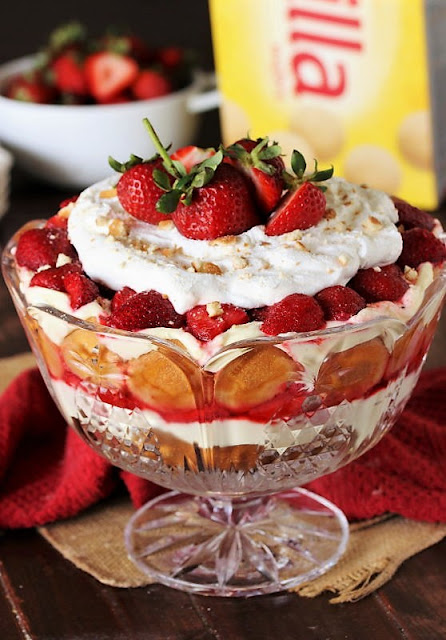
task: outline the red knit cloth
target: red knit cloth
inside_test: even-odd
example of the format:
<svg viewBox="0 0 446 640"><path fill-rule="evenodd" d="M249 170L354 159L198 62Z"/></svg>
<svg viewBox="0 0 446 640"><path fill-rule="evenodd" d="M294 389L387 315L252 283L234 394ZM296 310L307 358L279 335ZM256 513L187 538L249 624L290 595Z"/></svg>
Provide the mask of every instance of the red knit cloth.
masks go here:
<svg viewBox="0 0 446 640"><path fill-rule="evenodd" d="M0 528L31 527L75 515L113 492L122 478L136 507L162 491L159 487L127 472L120 472L99 456L71 429L67 427L49 395L38 371L32 368L18 376L0 397ZM397 513L412 519L446 522L446 367L424 373L405 411L397 424L374 449L335 473L312 482L308 487L336 503L351 519L371 517L387 512Z"/></svg>

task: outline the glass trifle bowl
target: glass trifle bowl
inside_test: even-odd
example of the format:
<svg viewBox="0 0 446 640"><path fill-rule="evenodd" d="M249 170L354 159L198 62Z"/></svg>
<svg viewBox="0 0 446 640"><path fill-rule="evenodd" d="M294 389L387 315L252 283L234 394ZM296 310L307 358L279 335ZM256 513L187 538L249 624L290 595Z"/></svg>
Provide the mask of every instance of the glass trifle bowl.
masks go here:
<svg viewBox="0 0 446 640"><path fill-rule="evenodd" d="M182 342L108 327L88 318L83 320L52 306L27 302L22 290L14 253L23 228L10 242L3 253L3 273L46 384L65 419L87 444L113 464L170 490L138 509L126 527L125 540L130 558L154 580L175 588L203 595L252 596L290 588L324 573L337 562L347 545L348 523L341 511L327 500L299 487L346 464L374 446L399 417L414 387L437 325L446 290L445 270L437 267L416 313L406 322L385 313L361 322L344 323L317 331L242 339L221 348L204 363L193 358ZM42 227L43 222L32 222L25 229Z"/></svg>

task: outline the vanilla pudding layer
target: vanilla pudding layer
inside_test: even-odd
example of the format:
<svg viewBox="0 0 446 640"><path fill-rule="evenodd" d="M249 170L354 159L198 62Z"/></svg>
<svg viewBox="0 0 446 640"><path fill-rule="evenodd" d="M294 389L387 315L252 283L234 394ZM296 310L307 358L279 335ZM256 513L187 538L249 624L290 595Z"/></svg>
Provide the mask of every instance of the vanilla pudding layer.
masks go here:
<svg viewBox="0 0 446 640"><path fill-rule="evenodd" d="M306 230L298 230L278 236L267 236L262 224L236 236L226 236L210 241L189 239L181 235L166 215L166 221L156 225L142 222L125 213L116 196L108 197L117 180L111 177L86 189L72 208L68 224L69 238L77 251L85 272L93 279L116 291L127 285L138 292L151 288L167 296L179 314L197 305L218 301L249 309L271 305L294 293L312 295L331 285L344 285L361 269L394 263L401 253L402 239L395 225L398 215L393 203L387 195L379 191L351 184L340 178L333 178L327 182L327 210L324 218L316 225Z"/></svg>
<svg viewBox="0 0 446 640"><path fill-rule="evenodd" d="M130 410L114 406L114 419L108 421L107 428L111 435L119 439L132 438L137 430L146 435L150 427L161 441L170 437L191 445L195 444L201 448L224 447L247 445L266 446L281 451L291 446L310 442L327 423L327 414L336 412L336 421L352 427L356 434L356 445L359 446L369 437L387 409L390 397L394 398L393 402L397 404L405 403L412 392L419 375L418 371L390 383L367 397L360 398L341 405L315 411L310 420L303 414L297 415L286 423L279 419L266 425L243 418L232 418L216 419L208 423L192 422L167 422L155 411L146 409ZM106 404L78 388L74 388L62 380L53 380L53 388L59 404L65 416L77 417L81 405L85 413L96 414L98 404ZM138 429L132 429L131 422L137 423ZM131 414L133 421L128 421Z"/></svg>

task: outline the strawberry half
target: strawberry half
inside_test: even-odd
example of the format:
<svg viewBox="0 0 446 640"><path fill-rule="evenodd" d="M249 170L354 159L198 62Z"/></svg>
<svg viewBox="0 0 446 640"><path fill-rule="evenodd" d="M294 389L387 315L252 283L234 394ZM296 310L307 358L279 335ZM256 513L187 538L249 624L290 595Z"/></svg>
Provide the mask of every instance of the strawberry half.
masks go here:
<svg viewBox="0 0 446 640"><path fill-rule="evenodd" d="M117 184L117 196L123 208L131 215L147 223L156 224L166 219L166 215L156 209L156 204L164 192L154 181L154 171L164 175L165 180L170 184L168 175L163 169L163 161L158 156L151 160L145 161L135 155L126 163L121 163L109 157L109 164L114 170L124 173Z"/></svg>
<svg viewBox="0 0 446 640"><path fill-rule="evenodd" d="M279 302L267 308L261 330L268 335L277 335L281 333L296 332L306 332L316 330L321 328L325 325L324 314L322 308L314 298L310 296L302 294L291 294Z"/></svg>
<svg viewBox="0 0 446 640"><path fill-rule="evenodd" d="M43 266L55 267L58 255L62 253L72 258L75 258L75 250L69 242L66 231L63 229L52 227L33 229L26 231L20 236L16 251L16 261L21 266L36 271Z"/></svg>
<svg viewBox="0 0 446 640"><path fill-rule="evenodd" d="M225 162L230 163L244 173L252 187L254 195L258 205L265 214L269 213L275 208L281 197L285 185L283 177L285 166L281 156L281 147L276 143L269 145L268 138L253 140L249 138L244 138L225 149Z"/></svg>
<svg viewBox="0 0 446 640"><path fill-rule="evenodd" d="M170 301L159 293L152 290L132 295L130 295L126 301L119 305L117 309L113 310L108 320L107 324L118 329L133 331L156 327L169 327L178 328L182 326L184 322L184 317L176 312Z"/></svg>
<svg viewBox="0 0 446 640"><path fill-rule="evenodd" d="M99 294L99 290L96 284L89 278L85 275L77 272L71 272L64 276L63 281L64 287L70 299L70 303L73 310L75 310L95 300Z"/></svg>
<svg viewBox="0 0 446 640"><path fill-rule="evenodd" d="M401 270L395 263L390 265L374 268L370 268L363 270L359 270L349 283L348 285L358 293L369 303L384 301L399 301L410 286L404 278Z"/></svg>
<svg viewBox="0 0 446 640"><path fill-rule="evenodd" d="M85 76L88 88L92 96L100 102L108 101L119 94L123 91L131 86L138 76L139 67L136 61L129 56L121 55L107 51L101 51L87 57L85 61Z"/></svg>
<svg viewBox="0 0 446 640"><path fill-rule="evenodd" d="M397 263L402 267L409 266L415 268L422 263L429 261L435 264L439 264L446 260L446 246L443 241L426 229L418 228L414 228L402 233L403 247Z"/></svg>
<svg viewBox="0 0 446 640"><path fill-rule="evenodd" d="M397 197L393 196L392 200L398 212L399 223L402 224L405 230L417 227L426 229L430 232L434 226L434 218L428 213L420 209Z"/></svg>
<svg viewBox="0 0 446 640"><path fill-rule="evenodd" d="M278 206L269 219L265 228L266 235L272 236L279 235L299 229L307 229L317 224L323 217L326 207L326 199L324 193L325 187L316 185L312 182L321 182L333 177L333 168L318 172L316 160L313 173L305 176L306 162L302 154L295 149L292 154L291 163L295 176L285 173L285 181L288 186L289 190L283 197Z"/></svg>
<svg viewBox="0 0 446 640"><path fill-rule="evenodd" d="M249 322L249 317L245 310L230 304L222 303L215 314L210 313L210 305L199 305L187 311L186 316L187 328L198 339L204 341L209 341L232 326Z"/></svg>
<svg viewBox="0 0 446 640"><path fill-rule="evenodd" d="M148 69L144 69L137 76L131 87L132 94L136 99L141 100L152 99L166 95L172 92L172 84L164 75L155 70Z"/></svg>
<svg viewBox="0 0 446 640"><path fill-rule="evenodd" d="M366 302L362 296L351 288L340 285L336 285L325 288L315 295L315 299L323 309L326 321L344 321L357 313L366 306Z"/></svg>
<svg viewBox="0 0 446 640"><path fill-rule="evenodd" d="M35 273L30 282L30 286L38 286L55 290L62 292L66 291L64 283L65 276L71 273L81 273L82 269L79 263L68 263L59 267L51 267Z"/></svg>

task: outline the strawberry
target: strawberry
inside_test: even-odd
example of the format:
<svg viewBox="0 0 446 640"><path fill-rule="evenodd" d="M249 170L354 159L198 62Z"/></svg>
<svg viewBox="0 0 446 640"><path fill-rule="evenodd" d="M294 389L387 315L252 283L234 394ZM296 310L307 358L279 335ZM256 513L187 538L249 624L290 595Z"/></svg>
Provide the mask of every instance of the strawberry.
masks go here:
<svg viewBox="0 0 446 640"><path fill-rule="evenodd" d="M178 328L182 326L184 322L184 317L176 312L169 300L156 291L151 290L130 296L127 301L123 302L116 310L113 310L108 320L108 325L120 329L131 331L136 331L148 328L157 327L169 327Z"/></svg>
<svg viewBox="0 0 446 640"><path fill-rule="evenodd" d="M296 293L288 296L279 302L269 307L266 311L261 330L268 335L277 335L281 333L296 332L307 332L319 329L323 327L325 323L323 310L316 300L310 296Z"/></svg>
<svg viewBox="0 0 446 640"><path fill-rule="evenodd" d="M357 273L347 285L361 295L365 299L367 303L371 303L381 301L399 301L410 286L404 278L401 269L395 264L384 266L359 270Z"/></svg>
<svg viewBox="0 0 446 640"><path fill-rule="evenodd" d="M54 76L54 83L59 91L73 94L79 96L83 96L87 94L87 87L83 65L78 56L73 53L68 52L59 56L51 63L50 67Z"/></svg>
<svg viewBox="0 0 446 640"><path fill-rule="evenodd" d="M38 286L63 292L66 291L64 282L65 276L71 273L81 273L82 269L79 263L68 263L59 267L51 267L35 273L30 282L30 286Z"/></svg>
<svg viewBox="0 0 446 640"><path fill-rule="evenodd" d="M166 69L173 70L177 68L184 63L184 52L181 48L173 46L169 46L167 47L163 47L157 50L156 55L157 59Z"/></svg>
<svg viewBox="0 0 446 640"><path fill-rule="evenodd" d="M70 244L65 230L57 228L47 227L49 228L33 229L24 232L19 239L16 251L16 260L19 265L35 271L41 267L48 265L51 267L55 267L59 252L71 257L75 257L75 253L74 249Z"/></svg>
<svg viewBox="0 0 446 640"><path fill-rule="evenodd" d="M170 157L174 161L180 162L188 173L192 168L192 167L199 164L216 153L215 148L202 148L190 145L176 150Z"/></svg>
<svg viewBox="0 0 446 640"><path fill-rule="evenodd" d="M166 219L166 215L156 209L156 204L164 192L154 181L154 172L161 173L169 185L169 176L163 170L163 163L160 157L145 161L133 155L127 163L120 163L109 157L110 166L123 174L117 184L117 194L122 207L131 215L147 223L155 224Z"/></svg>
<svg viewBox="0 0 446 640"><path fill-rule="evenodd" d="M120 290L115 293L112 299L111 304L111 308L113 312L118 310L130 297L136 295L136 291L135 291L129 287L125 286Z"/></svg>
<svg viewBox="0 0 446 640"><path fill-rule="evenodd" d="M227 235L237 235L260 223L252 201L249 189L243 176L237 169L225 164L221 164L216 168L212 180L207 184L197 189L189 204L180 201L172 215L173 222L183 236L194 239L210 240Z"/></svg>
<svg viewBox="0 0 446 640"><path fill-rule="evenodd" d="M67 230L68 220L69 219L58 214L55 214L48 219L45 224L46 229L47 228L55 228Z"/></svg>
<svg viewBox="0 0 446 640"><path fill-rule="evenodd" d="M405 230L406 230L416 227L424 228L430 231L434 228L434 218L428 213L420 209L397 197L393 196L392 200L398 212L399 220L400 224L402 224Z"/></svg>
<svg viewBox="0 0 446 640"><path fill-rule="evenodd" d="M402 252L397 262L403 268L406 266L415 267L424 262L430 261L435 264L441 263L446 260L446 246L443 241L424 228L413 228L402 233L403 245Z"/></svg>
<svg viewBox="0 0 446 640"><path fill-rule="evenodd" d="M77 194L65 199L59 203L59 209L62 209L68 206L69 204L74 203L78 200L79 196L79 194Z"/></svg>
<svg viewBox="0 0 446 640"><path fill-rule="evenodd" d="M325 212L326 200L323 192L326 187L313 185L313 182L321 182L333 176L333 168L318 172L316 160L314 170L312 174L305 176L306 162L302 154L294 149L292 154L291 163L295 176L285 173L285 181L289 190L283 197L278 206L267 222L265 229L265 233L270 236L279 235L290 232L296 229L307 229L317 224L322 218Z"/></svg>
<svg viewBox="0 0 446 640"><path fill-rule="evenodd" d="M335 285L324 289L314 296L316 300L322 308L324 312L324 316L327 321L333 320L338 321L344 321L357 313L366 306L366 302L363 297L351 288L339 285Z"/></svg>
<svg viewBox="0 0 446 640"><path fill-rule="evenodd" d="M99 41L99 47L113 53L128 56L134 59L140 64L146 64L153 61L154 55L151 50L141 38L131 33L122 32L124 33L108 33Z"/></svg>
<svg viewBox="0 0 446 640"><path fill-rule="evenodd" d="M69 296L72 309L75 310L95 300L99 294L99 290L96 284L84 274L77 272L72 272L67 274L63 278L64 287Z"/></svg>
<svg viewBox="0 0 446 640"><path fill-rule="evenodd" d="M230 304L222 303L219 307L214 315L210 310L210 305L199 305L187 311L186 316L187 328L198 339L204 341L209 341L219 334L225 331L234 325L249 322L249 317L245 310Z"/></svg>
<svg viewBox="0 0 446 640"><path fill-rule="evenodd" d="M47 84L39 71L35 70L24 74L18 74L10 81L6 88L5 93L6 97L20 101L45 104L53 102L55 95L54 88Z"/></svg>
<svg viewBox="0 0 446 640"><path fill-rule="evenodd" d="M240 172L228 164L222 164L223 154L221 150L194 167L188 173L182 164L170 158L147 118L143 120L155 147L164 161L163 166L170 176L167 176L161 172L154 172L154 179L157 185L166 192L158 201L156 207L159 212L172 213L172 218L180 233L186 237L194 239L214 239L222 236L239 234L259 223L247 183ZM171 175L174 179L173 185L168 179Z"/></svg>
<svg viewBox="0 0 446 640"><path fill-rule="evenodd" d="M96 100L101 101L109 100L131 86L137 77L139 70L138 63L129 56L121 55L106 51L102 51L88 56L85 61L85 75L88 88L91 94Z"/></svg>
<svg viewBox="0 0 446 640"><path fill-rule="evenodd" d="M265 213L270 213L276 206L280 199L284 186L283 174L285 166L281 156L281 147L275 143L268 145L268 138L254 140L246 138L239 140L225 150L225 161L230 163L244 173L252 187L254 195L261 210Z"/></svg>
<svg viewBox="0 0 446 640"><path fill-rule="evenodd" d="M138 75L131 87L132 95L138 100L145 100L160 97L171 93L173 88L171 82L162 74L156 70L144 69Z"/></svg>

